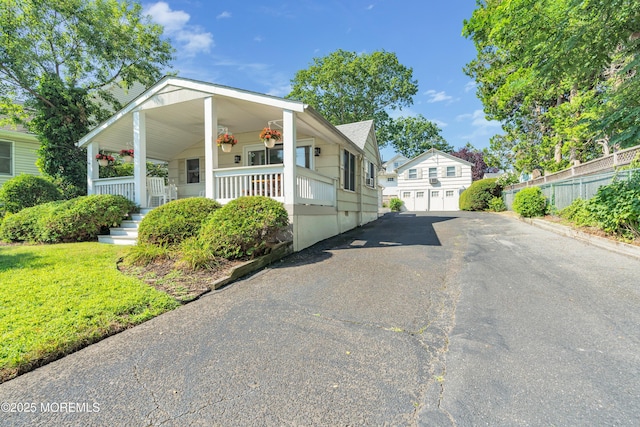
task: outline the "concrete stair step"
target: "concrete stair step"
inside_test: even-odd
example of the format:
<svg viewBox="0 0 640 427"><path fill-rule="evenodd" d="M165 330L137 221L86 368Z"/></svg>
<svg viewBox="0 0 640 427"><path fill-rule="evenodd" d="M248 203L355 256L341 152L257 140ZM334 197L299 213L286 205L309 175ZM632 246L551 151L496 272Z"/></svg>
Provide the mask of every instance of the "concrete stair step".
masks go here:
<svg viewBox="0 0 640 427"><path fill-rule="evenodd" d="M127 245L132 246L136 244L137 240L129 236L118 236L106 235L98 236L98 241L101 243L120 245Z"/></svg>
<svg viewBox="0 0 640 427"><path fill-rule="evenodd" d="M138 233L137 229L130 228L114 227L115 228L110 228L110 235L113 236L128 236L133 238L137 238L138 237Z"/></svg>

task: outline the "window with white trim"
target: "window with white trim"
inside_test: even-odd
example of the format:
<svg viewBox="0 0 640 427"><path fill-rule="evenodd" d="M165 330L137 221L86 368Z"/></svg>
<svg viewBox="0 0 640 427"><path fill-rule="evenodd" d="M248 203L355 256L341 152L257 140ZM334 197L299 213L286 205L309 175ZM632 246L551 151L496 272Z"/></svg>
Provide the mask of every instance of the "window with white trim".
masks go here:
<svg viewBox="0 0 640 427"><path fill-rule="evenodd" d="M343 189L348 190L355 191L356 187L355 180L356 173L355 168L356 163L355 160L355 155L344 149L343 156Z"/></svg>
<svg viewBox="0 0 640 427"><path fill-rule="evenodd" d="M12 142L6 141L0 141L0 175L13 175L12 168Z"/></svg>
<svg viewBox="0 0 640 427"><path fill-rule="evenodd" d="M409 169L408 172L408 179L416 179L418 178L418 174L417 169Z"/></svg>
<svg viewBox="0 0 640 427"><path fill-rule="evenodd" d="M416 198L424 198L424 192L420 191L421 192L416 192Z"/></svg>
<svg viewBox="0 0 640 427"><path fill-rule="evenodd" d="M187 184L200 183L199 166L200 161L198 157L193 159L186 159L186 166L187 178L186 180Z"/></svg>
<svg viewBox="0 0 640 427"><path fill-rule="evenodd" d="M367 160L365 160L365 183L368 187L373 188L375 188L375 165L371 162Z"/></svg>
<svg viewBox="0 0 640 427"><path fill-rule="evenodd" d="M441 197L439 195L439 191L437 190L433 191L431 191L431 197L433 198L437 198Z"/></svg>
<svg viewBox="0 0 640 427"><path fill-rule="evenodd" d="M445 195L445 197L450 198L450 197L454 197L454 190L446 190Z"/></svg>
<svg viewBox="0 0 640 427"><path fill-rule="evenodd" d="M447 166L446 173L446 177L456 177L456 167L454 166Z"/></svg>
<svg viewBox="0 0 640 427"><path fill-rule="evenodd" d="M395 181L395 177L387 177L387 182L393 182Z"/></svg>
<svg viewBox="0 0 640 427"><path fill-rule="evenodd" d="M429 170L429 178L436 178L438 177L437 172L437 167L430 167Z"/></svg>
<svg viewBox="0 0 640 427"><path fill-rule="evenodd" d="M410 194L412 193L409 192L405 192L401 193L403 194L403 199L406 199L410 198Z"/></svg>

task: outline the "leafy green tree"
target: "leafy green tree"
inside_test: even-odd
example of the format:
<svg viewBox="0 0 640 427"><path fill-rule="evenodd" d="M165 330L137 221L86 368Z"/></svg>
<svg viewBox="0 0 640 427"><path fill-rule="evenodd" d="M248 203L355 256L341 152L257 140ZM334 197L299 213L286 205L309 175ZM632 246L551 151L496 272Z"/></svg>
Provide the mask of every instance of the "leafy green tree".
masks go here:
<svg viewBox="0 0 640 427"><path fill-rule="evenodd" d="M413 70L400 64L394 53L379 51L367 54L338 50L322 58L314 58L309 68L297 72L292 80L292 92L286 97L300 100L310 105L335 125L374 119L376 126L376 136L381 147L386 146L391 139L391 122L389 111L412 105L412 98L418 91L417 81L413 79Z"/></svg>
<svg viewBox="0 0 640 427"><path fill-rule="evenodd" d="M471 18L464 23L463 35L474 40L478 56L465 67L465 72L476 80L478 93L488 118L502 121L516 156L516 168L530 171L534 166L554 171L577 161L585 161L607 152L615 144L626 146L637 143L640 133L640 31L640 2L633 0L487 0L480 1Z"/></svg>
<svg viewBox="0 0 640 427"><path fill-rule="evenodd" d="M392 134L389 141L396 151L409 158L412 158L432 148L447 152L451 152L454 148L447 143L441 134L441 129L434 123L428 120L421 115L413 117L402 117L398 119L392 120Z"/></svg>
<svg viewBox="0 0 640 427"><path fill-rule="evenodd" d="M135 81L147 86L158 80L171 60L173 50L168 42L162 39L162 27L151 23L148 17L143 15L141 5L133 0L0 0L0 112L14 122L25 122L39 137L41 143L39 165L43 173L56 179L69 197L86 192L86 154L74 145L89 129L121 106L109 91L110 85L119 84L128 89Z"/></svg>

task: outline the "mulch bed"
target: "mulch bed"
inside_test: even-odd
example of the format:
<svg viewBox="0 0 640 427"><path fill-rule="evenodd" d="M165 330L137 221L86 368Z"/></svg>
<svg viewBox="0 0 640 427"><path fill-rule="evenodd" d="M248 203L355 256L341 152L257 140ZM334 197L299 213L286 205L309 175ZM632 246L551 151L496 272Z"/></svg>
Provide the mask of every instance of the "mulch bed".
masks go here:
<svg viewBox="0 0 640 427"><path fill-rule="evenodd" d="M120 262L117 266L118 270L127 275L136 277L151 286L170 295L182 303L193 301L211 290L214 283L221 278L228 277L233 269L246 261L231 261L220 258L218 268L207 270L192 270L176 266L175 261L165 259L155 261L145 266L127 266Z"/></svg>

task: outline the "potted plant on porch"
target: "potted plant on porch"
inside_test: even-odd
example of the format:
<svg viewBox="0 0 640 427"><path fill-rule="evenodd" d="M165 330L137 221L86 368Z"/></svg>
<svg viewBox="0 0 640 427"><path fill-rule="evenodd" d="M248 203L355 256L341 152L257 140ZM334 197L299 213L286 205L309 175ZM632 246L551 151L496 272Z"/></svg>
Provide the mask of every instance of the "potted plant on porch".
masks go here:
<svg viewBox="0 0 640 427"><path fill-rule="evenodd" d="M269 127L265 127L260 134L260 138L267 148L273 148L276 142L280 141L283 135L278 131Z"/></svg>
<svg viewBox="0 0 640 427"><path fill-rule="evenodd" d="M233 146L233 145L237 144L237 140L232 134L224 133L225 134L220 134L217 139L217 144L220 148L221 147L223 152L230 152Z"/></svg>
<svg viewBox="0 0 640 427"><path fill-rule="evenodd" d="M96 158L100 166L107 166L111 163L115 161L114 157L105 153L100 153L96 155Z"/></svg>
<svg viewBox="0 0 640 427"><path fill-rule="evenodd" d="M127 163L131 163L133 160L134 154L134 150L132 149L122 149L119 154L122 158L123 162Z"/></svg>

